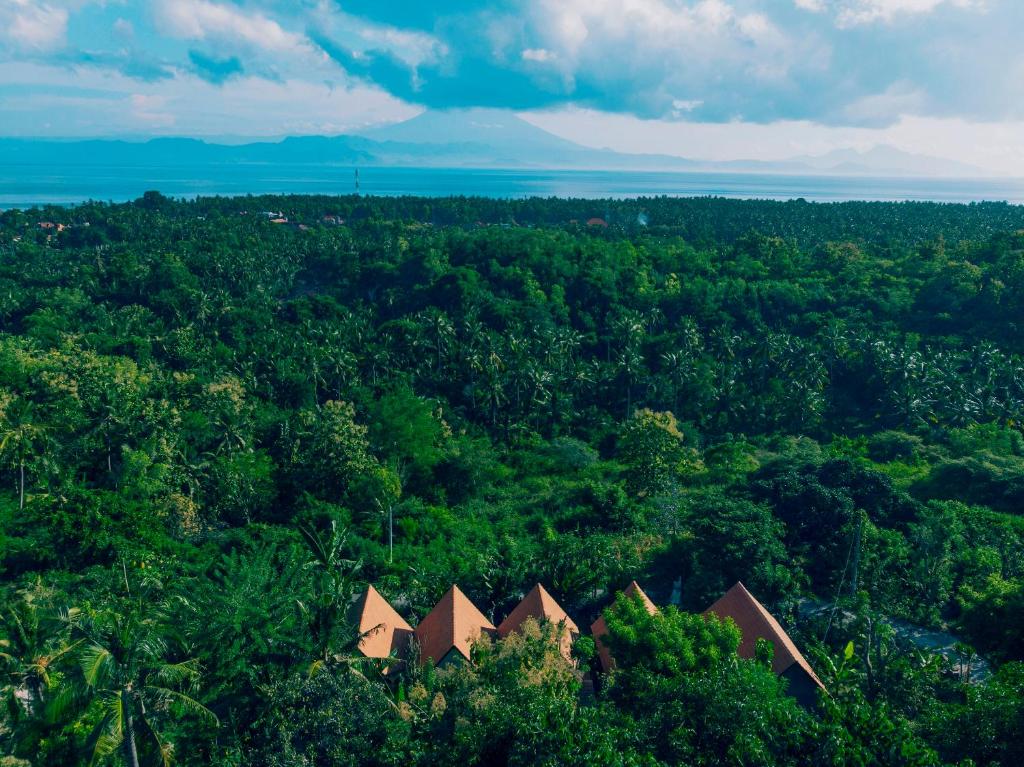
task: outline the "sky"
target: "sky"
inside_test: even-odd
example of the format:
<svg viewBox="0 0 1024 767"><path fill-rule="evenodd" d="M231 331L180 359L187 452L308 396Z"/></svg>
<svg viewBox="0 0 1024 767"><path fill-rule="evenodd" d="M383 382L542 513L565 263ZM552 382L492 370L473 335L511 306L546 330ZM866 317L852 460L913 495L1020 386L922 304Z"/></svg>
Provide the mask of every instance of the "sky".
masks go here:
<svg viewBox="0 0 1024 767"><path fill-rule="evenodd" d="M0 0L0 135L62 137L185 135L216 138L345 133L411 117L426 109L480 106L511 110L538 126L585 145L712 159L772 159L880 144L966 162L994 172L1024 174L1024 0L430 0Z"/></svg>

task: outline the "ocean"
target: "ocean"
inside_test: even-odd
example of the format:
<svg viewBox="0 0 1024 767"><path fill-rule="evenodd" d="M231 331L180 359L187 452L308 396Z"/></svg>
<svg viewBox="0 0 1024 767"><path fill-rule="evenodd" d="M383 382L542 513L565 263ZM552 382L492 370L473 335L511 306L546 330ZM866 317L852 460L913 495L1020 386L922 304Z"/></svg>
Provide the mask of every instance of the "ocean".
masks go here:
<svg viewBox="0 0 1024 767"><path fill-rule="evenodd" d="M458 195L509 198L539 197L626 198L649 196L710 196L783 200L798 198L819 202L858 201L932 201L956 203L998 201L1024 204L1024 179L954 179L811 176L731 173L602 171L438 168L360 167L360 192L371 195L411 195L437 197ZM353 167L317 165L244 165L188 166L82 166L55 168L51 165L11 165L0 167L0 209L48 204L72 204L88 200L122 202L138 198L149 189L174 197L259 194L351 194L355 189Z"/></svg>

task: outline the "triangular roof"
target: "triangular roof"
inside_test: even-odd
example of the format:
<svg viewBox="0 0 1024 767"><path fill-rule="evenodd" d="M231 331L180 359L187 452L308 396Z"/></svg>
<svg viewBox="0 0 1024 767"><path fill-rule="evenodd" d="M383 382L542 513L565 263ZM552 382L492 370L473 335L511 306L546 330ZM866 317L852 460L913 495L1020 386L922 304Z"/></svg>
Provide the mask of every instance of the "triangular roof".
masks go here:
<svg viewBox="0 0 1024 767"><path fill-rule="evenodd" d="M415 635L420 647L420 658L424 663L429 657L437 664L454 648L465 658L469 660L471 647L483 632L492 632L496 630L492 623L481 613L457 586L453 585L432 610L418 625L415 630Z"/></svg>
<svg viewBox="0 0 1024 767"><path fill-rule="evenodd" d="M573 635L579 635L579 628L565 611L541 584L537 583L534 587L518 604L497 628L499 636L504 637L518 630L527 619L532 618L538 621L548 621L553 624L563 624L564 631L560 641L562 654L566 657L570 658Z"/></svg>
<svg viewBox="0 0 1024 767"><path fill-rule="evenodd" d="M359 652L368 657L383 658L403 653L413 632L412 628L375 588L371 584L357 602L358 628L361 638L358 645Z"/></svg>
<svg viewBox="0 0 1024 767"><path fill-rule="evenodd" d="M611 671L614 667L614 661L608 649L601 641L601 637L607 634L607 627L603 613L591 624L591 630L602 668L606 673ZM653 615L658 612L658 608L646 594L634 579L623 591L622 593L629 597L639 596L643 602L649 614Z"/></svg>
<svg viewBox="0 0 1024 767"><path fill-rule="evenodd" d="M712 613L721 618L731 617L743 634L738 650L740 657L751 659L755 657L756 641L761 638L771 641L774 647L772 667L775 674L782 674L796 663L823 690L823 684L780 624L757 599L753 597L741 582L737 583L705 611L704 615Z"/></svg>

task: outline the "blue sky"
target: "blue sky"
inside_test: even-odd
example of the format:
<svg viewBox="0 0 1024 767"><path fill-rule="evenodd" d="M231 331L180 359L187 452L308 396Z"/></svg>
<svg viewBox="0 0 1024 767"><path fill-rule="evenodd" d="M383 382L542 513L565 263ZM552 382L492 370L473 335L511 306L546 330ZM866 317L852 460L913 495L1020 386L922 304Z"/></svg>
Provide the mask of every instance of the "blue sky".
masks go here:
<svg viewBox="0 0 1024 767"><path fill-rule="evenodd" d="M0 0L0 135L85 136L145 135L250 136L343 132L412 116L425 108L484 106L514 110L531 121L582 143L631 151L657 151L713 159L754 156L767 159L882 143L1024 174L1024 0L440 0L296 0L149 0Z"/></svg>

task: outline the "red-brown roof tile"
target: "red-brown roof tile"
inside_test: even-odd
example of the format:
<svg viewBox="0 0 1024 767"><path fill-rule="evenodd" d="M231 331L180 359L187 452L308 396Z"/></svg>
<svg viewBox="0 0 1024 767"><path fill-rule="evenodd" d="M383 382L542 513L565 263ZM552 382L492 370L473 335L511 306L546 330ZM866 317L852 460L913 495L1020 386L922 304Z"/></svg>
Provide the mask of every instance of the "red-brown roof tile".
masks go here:
<svg viewBox="0 0 1024 767"><path fill-rule="evenodd" d="M518 604L498 627L497 632L500 637L505 637L519 629L526 620L532 617L539 622L547 621L553 624L562 624L563 629L560 641L560 649L564 657L570 660L572 641L580 634L578 626L539 582Z"/></svg>
<svg viewBox="0 0 1024 767"><path fill-rule="evenodd" d="M361 636L358 648L363 655L374 658L386 658L394 655L399 656L403 655L413 634L413 629L371 584L357 603L358 619L358 629Z"/></svg>
<svg viewBox="0 0 1024 767"><path fill-rule="evenodd" d="M742 658L755 658L756 641L761 638L770 641L774 645L773 670L776 674L782 674L794 664L798 664L818 686L824 689L823 684L782 627L778 622L757 599L753 597L741 582L737 583L703 613L706 615L712 612L720 618L731 617L742 633L742 639L737 652Z"/></svg>
<svg viewBox="0 0 1024 767"><path fill-rule="evenodd" d="M440 662L454 649L465 658L469 659L472 644L484 633L491 633L496 631L495 627L473 604L456 585L453 585L432 610L418 625L415 630L415 635L420 647L420 656L423 663L429 658L436 663Z"/></svg>

